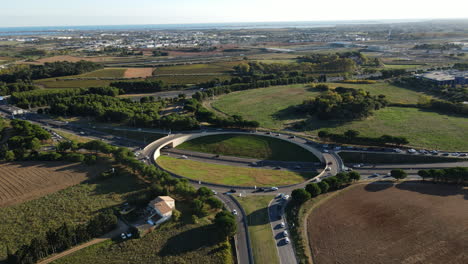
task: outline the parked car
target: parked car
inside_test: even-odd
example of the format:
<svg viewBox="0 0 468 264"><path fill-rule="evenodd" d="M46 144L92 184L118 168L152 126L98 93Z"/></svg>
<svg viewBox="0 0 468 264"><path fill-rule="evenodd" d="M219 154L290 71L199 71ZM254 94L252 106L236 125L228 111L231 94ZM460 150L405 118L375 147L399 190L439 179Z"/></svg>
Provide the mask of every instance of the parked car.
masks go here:
<svg viewBox="0 0 468 264"><path fill-rule="evenodd" d="M127 237L125 233L121 233L121 235L120 235L122 239L126 239Z"/></svg>
<svg viewBox="0 0 468 264"><path fill-rule="evenodd" d="M289 238L286 237L285 240L284 240L286 244L289 244L290 242Z"/></svg>
<svg viewBox="0 0 468 264"><path fill-rule="evenodd" d="M281 228L284 228L285 227L285 223L283 222L280 223Z"/></svg>
<svg viewBox="0 0 468 264"><path fill-rule="evenodd" d="M285 231L282 232L284 233L282 233L284 237L288 237L288 233L285 229Z"/></svg>
<svg viewBox="0 0 468 264"><path fill-rule="evenodd" d="M326 167L325 171L331 171L331 168L330 167Z"/></svg>
<svg viewBox="0 0 468 264"><path fill-rule="evenodd" d="M285 195L282 199L284 200L288 200L290 196L289 195Z"/></svg>
<svg viewBox="0 0 468 264"><path fill-rule="evenodd" d="M232 212L233 215L238 215L237 210L235 208Z"/></svg>

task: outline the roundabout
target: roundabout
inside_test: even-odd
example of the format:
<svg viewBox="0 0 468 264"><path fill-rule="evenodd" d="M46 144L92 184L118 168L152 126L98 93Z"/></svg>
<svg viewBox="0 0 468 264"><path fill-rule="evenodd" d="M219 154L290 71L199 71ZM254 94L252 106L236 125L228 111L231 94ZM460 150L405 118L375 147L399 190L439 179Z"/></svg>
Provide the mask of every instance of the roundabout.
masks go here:
<svg viewBox="0 0 468 264"><path fill-rule="evenodd" d="M180 178L186 178L195 183L230 188L254 189L258 186L277 186L281 188L297 188L321 176L336 174L340 169L341 160L331 153L323 153L309 144L307 140L286 135L256 132L217 132L203 132L187 134L173 134L157 140L146 147L143 151L144 155L150 156L152 161L159 167ZM275 161L242 157L224 156L214 153L220 153L219 147L216 152L208 150L203 153L184 149L180 150L177 146L184 146L188 145L193 149L195 144L190 142L214 143L209 138L221 137L220 141L226 138L249 137L254 137L262 141L274 142L278 147L271 150L270 156L284 159ZM246 144L253 142L240 142L245 144L247 149L252 148ZM277 153L288 153L288 155L281 155ZM294 159L302 160L294 163ZM227 150L232 150L232 145ZM255 152L254 148L249 150Z"/></svg>

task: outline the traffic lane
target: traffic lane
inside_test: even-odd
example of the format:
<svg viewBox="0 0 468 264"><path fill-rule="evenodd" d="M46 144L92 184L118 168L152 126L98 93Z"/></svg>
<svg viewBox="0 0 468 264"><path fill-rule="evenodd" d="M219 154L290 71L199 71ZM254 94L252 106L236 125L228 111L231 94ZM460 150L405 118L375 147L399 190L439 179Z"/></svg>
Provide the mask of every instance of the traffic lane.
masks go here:
<svg viewBox="0 0 468 264"><path fill-rule="evenodd" d="M361 169L386 169L390 170L395 169L414 169L412 170L419 169L441 168L460 167L468 167L468 161L462 161L458 162L454 162L434 163L410 164L373 164L369 165L369 164L361 166L360 168L356 168L356 170ZM352 167L354 166L349 166Z"/></svg>
<svg viewBox="0 0 468 264"><path fill-rule="evenodd" d="M293 264L297 263L292 242L286 243L286 236L284 235L284 231L288 232L288 238L289 236L289 228L284 216L284 208L286 201L276 196L270 204L269 209L270 222L277 249L281 264ZM284 223L284 227L281 226L281 223Z"/></svg>
<svg viewBox="0 0 468 264"><path fill-rule="evenodd" d="M216 196L226 205L227 209L231 211L236 210L237 212L236 218L237 222L237 233L235 237L236 243L236 250L238 253L238 263L250 263L249 253L248 248L249 243L247 241L247 234L248 230L245 227L246 216L242 214L242 210L238 206L232 199L235 199L226 195L218 192Z"/></svg>

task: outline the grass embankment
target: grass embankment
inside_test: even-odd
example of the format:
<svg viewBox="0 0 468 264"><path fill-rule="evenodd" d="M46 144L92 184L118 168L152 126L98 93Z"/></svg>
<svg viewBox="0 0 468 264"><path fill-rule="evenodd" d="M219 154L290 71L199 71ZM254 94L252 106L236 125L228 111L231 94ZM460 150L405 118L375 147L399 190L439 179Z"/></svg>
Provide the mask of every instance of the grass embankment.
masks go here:
<svg viewBox="0 0 468 264"><path fill-rule="evenodd" d="M255 263L268 263L270 264L279 263L279 260L275 242L269 219L268 208L269 203L275 197L270 195L266 196L258 196L236 197L244 209L247 215L248 227L253 250L254 259Z"/></svg>
<svg viewBox="0 0 468 264"><path fill-rule="evenodd" d="M15 252L18 246L29 243L32 238L43 236L47 230L57 228L65 222L71 225L86 222L104 208L108 208L124 202L126 197L137 194L140 186L132 175L122 175L116 177L89 184L85 183L77 185L32 201L10 207L0 208L0 218L3 222L0 226L0 261L6 257L6 247Z"/></svg>
<svg viewBox="0 0 468 264"><path fill-rule="evenodd" d="M142 238L129 240L122 242L118 242L109 240L99 244L81 250L71 255L55 261L56 264L71 264L92 263L97 264L112 263L116 264L139 263L188 263L213 264L217 263L232 264L233 260L231 245L227 242L219 240L216 231L211 224L211 220L214 215L199 219L197 224L189 223L191 216L188 204L180 208L181 202L175 206L182 214L182 222L167 222Z"/></svg>
<svg viewBox="0 0 468 264"><path fill-rule="evenodd" d="M270 186L279 185L277 186L299 183L311 178L317 174L314 172L306 172L298 173L290 171L280 170L274 170L232 166L215 164L175 158L165 156L161 156L157 159L157 163L163 168L178 175L204 182L238 186Z"/></svg>
<svg viewBox="0 0 468 264"><path fill-rule="evenodd" d="M379 137L385 134L396 136L405 136L410 142L410 146L451 151L461 151L468 150L468 141L465 132L468 128L468 119L463 117L440 114L435 112L425 111L415 108L387 107L376 111L374 115L364 120L346 122L313 120L306 129L307 133L317 135L318 131L323 130L335 133L342 133L350 129L359 131L362 136ZM311 97L318 94L318 92L310 92L302 85L293 85L289 86L280 86L237 92L222 96L211 104L217 109L228 114L238 114L247 119L259 121L263 128L282 129L299 120L305 119L305 117L288 109L289 107L300 104L306 97ZM420 93L383 83L376 84L333 84L333 86L340 86L355 88L361 88L369 91L373 94L385 94L391 102L410 103L416 103Z"/></svg>
<svg viewBox="0 0 468 264"><path fill-rule="evenodd" d="M338 155L342 158L345 163L362 163L385 164L390 164L394 163L401 164L424 163L435 163L454 162L458 162L465 161L464 159L449 157L432 156L418 155L394 154L374 153L344 152L340 152Z"/></svg>
<svg viewBox="0 0 468 264"><path fill-rule="evenodd" d="M318 162L318 158L310 152L301 147L283 140L265 136L230 134L225 134L221 135L216 135L201 137L186 142L176 147L180 149L231 156L245 157L268 160L287 161L295 161Z"/></svg>

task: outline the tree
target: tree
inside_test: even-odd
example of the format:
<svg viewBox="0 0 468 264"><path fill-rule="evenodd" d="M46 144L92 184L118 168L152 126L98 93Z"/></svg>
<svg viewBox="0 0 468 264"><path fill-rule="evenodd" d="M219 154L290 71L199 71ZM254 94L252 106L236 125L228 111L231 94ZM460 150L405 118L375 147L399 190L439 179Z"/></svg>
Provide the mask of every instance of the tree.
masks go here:
<svg viewBox="0 0 468 264"><path fill-rule="evenodd" d="M213 193L209 188L205 187L200 187L197 191L197 195L202 198L205 198L213 195Z"/></svg>
<svg viewBox="0 0 468 264"><path fill-rule="evenodd" d="M359 132L355 130L346 130L348 131L344 132L344 136L351 140L352 139L356 138L359 134Z"/></svg>
<svg viewBox="0 0 468 264"><path fill-rule="evenodd" d="M301 204L310 199L311 198L311 194L305 190L303 189L295 189L297 190L293 190L291 196L293 201L299 204Z"/></svg>
<svg viewBox="0 0 468 264"><path fill-rule="evenodd" d="M214 223L223 239L230 237L235 235L237 231L237 223L235 217L230 213L226 211L224 211L219 213L215 216Z"/></svg>
<svg viewBox="0 0 468 264"><path fill-rule="evenodd" d="M192 207L194 214L195 214L199 217L203 217L207 215L207 212L204 206L204 205L203 201L196 199L194 199L192 203Z"/></svg>
<svg viewBox="0 0 468 264"><path fill-rule="evenodd" d="M423 178L423 181L427 178L431 177L430 176L430 174L428 170L420 170L417 172L419 173L417 174Z"/></svg>
<svg viewBox="0 0 468 264"><path fill-rule="evenodd" d="M209 197L206 201L207 204L210 205L211 208L216 209L221 209L223 207L223 203L218 199L214 197Z"/></svg>
<svg viewBox="0 0 468 264"><path fill-rule="evenodd" d="M393 169L395 170L391 170L391 176L398 180L403 179L405 179L407 177L407 173L404 170L400 169Z"/></svg>
<svg viewBox="0 0 468 264"><path fill-rule="evenodd" d="M338 180L340 184L349 184L351 182L351 178L350 178L348 173L344 172L341 172L339 173L335 176Z"/></svg>
<svg viewBox="0 0 468 264"><path fill-rule="evenodd" d="M5 155L5 160L8 161L14 161L15 159L15 155L13 151L10 150L6 152Z"/></svg>
<svg viewBox="0 0 468 264"><path fill-rule="evenodd" d="M172 217L174 221L179 221L181 216L181 212L176 209L174 209L172 213Z"/></svg>
<svg viewBox="0 0 468 264"><path fill-rule="evenodd" d="M353 171L352 171L348 173L350 179L354 181L359 181L361 177L360 176L359 172Z"/></svg>
<svg viewBox="0 0 468 264"><path fill-rule="evenodd" d="M315 197L319 195L320 193L321 195L321 190L317 183L311 183L306 185L306 191L310 193L311 197Z"/></svg>
<svg viewBox="0 0 468 264"><path fill-rule="evenodd" d="M322 181L318 183L319 188L321 189L321 193L327 193L329 189L330 188L328 183L324 181Z"/></svg>

